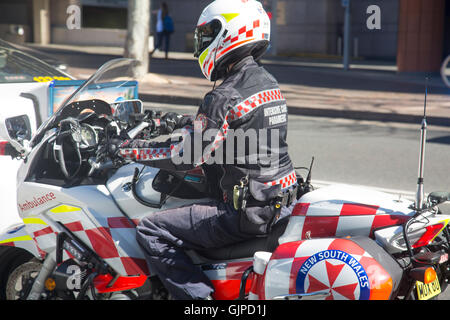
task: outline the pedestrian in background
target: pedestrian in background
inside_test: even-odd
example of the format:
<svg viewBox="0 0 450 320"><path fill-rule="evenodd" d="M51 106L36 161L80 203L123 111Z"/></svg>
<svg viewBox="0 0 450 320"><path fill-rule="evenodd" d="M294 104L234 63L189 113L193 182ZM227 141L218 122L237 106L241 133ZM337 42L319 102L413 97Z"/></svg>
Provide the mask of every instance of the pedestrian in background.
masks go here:
<svg viewBox="0 0 450 320"><path fill-rule="evenodd" d="M156 44L151 54L152 55L156 50L160 50L164 42L165 59L168 59L168 54L170 46L170 37L174 30L174 26L173 21L169 13L168 6L166 2L161 2L161 8L157 12L157 20L156 29L157 35Z"/></svg>

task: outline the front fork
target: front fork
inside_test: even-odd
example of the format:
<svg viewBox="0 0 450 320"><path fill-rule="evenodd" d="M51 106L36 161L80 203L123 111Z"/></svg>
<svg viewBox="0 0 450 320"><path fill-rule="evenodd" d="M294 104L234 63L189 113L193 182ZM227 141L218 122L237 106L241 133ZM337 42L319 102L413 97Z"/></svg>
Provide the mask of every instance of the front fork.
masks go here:
<svg viewBox="0 0 450 320"><path fill-rule="evenodd" d="M45 282L52 274L55 270L57 263L55 258L57 253L53 252L46 256L41 269L33 284L29 294L26 300L39 300L41 297L45 289ZM89 275L85 280L82 285L79 293L77 299L82 299L86 296L88 289L92 287L93 283L93 279L98 275L94 272Z"/></svg>
<svg viewBox="0 0 450 320"><path fill-rule="evenodd" d="M440 263L435 265L435 267L439 280L440 278L440 284L441 290L443 293L446 289L450 280L450 261L448 260L450 256L450 230L448 226L442 232L444 236L447 243L444 251L447 256L447 261L442 264ZM414 299L413 292L415 285L415 281L412 281L409 288L408 292L405 296L405 299Z"/></svg>
<svg viewBox="0 0 450 320"><path fill-rule="evenodd" d="M45 282L46 280L54 270L56 266L55 252L47 254L47 255L44 261L41 269L33 284L29 294L26 300L39 300L44 289Z"/></svg>

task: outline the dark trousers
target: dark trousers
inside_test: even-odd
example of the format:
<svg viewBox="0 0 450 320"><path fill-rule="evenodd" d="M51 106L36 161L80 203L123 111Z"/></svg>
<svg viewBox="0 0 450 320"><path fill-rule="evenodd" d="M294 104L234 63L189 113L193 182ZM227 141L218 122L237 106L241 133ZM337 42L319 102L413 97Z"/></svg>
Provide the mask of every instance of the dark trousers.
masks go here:
<svg viewBox="0 0 450 320"><path fill-rule="evenodd" d="M154 52L157 49L161 49L164 41L164 50L167 56L170 46L170 33L166 31L162 31L164 32L158 32L157 35L156 44L154 48Z"/></svg>
<svg viewBox="0 0 450 320"><path fill-rule="evenodd" d="M254 235L242 233L240 229L240 215L228 204L217 202L207 203L166 210L154 213L141 220L137 228L137 240L143 249L153 272L160 278L166 288L175 299L203 299L212 293L214 289L212 284L200 268L193 263L184 250L201 250L219 248L254 237Z"/></svg>

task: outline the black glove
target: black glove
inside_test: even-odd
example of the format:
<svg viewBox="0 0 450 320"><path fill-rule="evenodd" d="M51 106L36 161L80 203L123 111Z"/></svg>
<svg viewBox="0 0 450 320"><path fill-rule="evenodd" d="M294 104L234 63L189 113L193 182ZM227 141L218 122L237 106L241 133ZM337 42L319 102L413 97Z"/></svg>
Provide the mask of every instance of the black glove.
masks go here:
<svg viewBox="0 0 450 320"><path fill-rule="evenodd" d="M164 129L161 133L164 134L171 134L174 130L182 128L186 126L187 125L192 124L192 118L189 116L185 116L178 114L174 112L169 112L164 115L164 116L160 119L166 123L165 131Z"/></svg>
<svg viewBox="0 0 450 320"><path fill-rule="evenodd" d="M110 138L106 147L105 153L110 157L113 159L116 157L120 150L120 148L128 141L118 137L113 137L115 138Z"/></svg>

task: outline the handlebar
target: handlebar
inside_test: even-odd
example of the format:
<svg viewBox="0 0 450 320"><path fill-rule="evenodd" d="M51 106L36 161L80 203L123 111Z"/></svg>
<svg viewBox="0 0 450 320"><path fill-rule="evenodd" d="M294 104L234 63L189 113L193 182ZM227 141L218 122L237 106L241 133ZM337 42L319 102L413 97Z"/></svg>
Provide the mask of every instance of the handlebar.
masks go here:
<svg viewBox="0 0 450 320"><path fill-rule="evenodd" d="M95 172L120 166L123 161L120 157L115 156L115 151L110 151L111 140L117 138L120 140L127 139L139 139L141 134L141 139L145 139L154 138L169 131L166 121L161 120L161 113L147 110L143 113L133 114L130 118L127 128L122 128L121 123L114 118L110 118L108 123L99 126L95 125L95 129L100 130L103 134L98 134L104 138L97 139L97 151L84 149L80 154L81 128L86 119L71 118L62 120L59 133L48 141L53 144L53 151L55 159L66 179L72 179L80 170L83 163L88 164L88 177L92 176ZM63 143L70 143L74 149L78 159L79 165L72 175L67 169L65 156L63 150ZM89 154L87 161L82 159L86 152Z"/></svg>
<svg viewBox="0 0 450 320"><path fill-rule="evenodd" d="M97 158L89 158L88 163L89 163L91 167L88 173L89 178L96 170L102 170L109 169L114 167L113 161L109 160L105 162L102 163L97 161Z"/></svg>
<svg viewBox="0 0 450 320"><path fill-rule="evenodd" d="M147 110L143 113L135 114L130 115L130 124L133 128L127 131L128 137L132 139L134 138L145 129L149 127L149 131L151 137L156 137L162 134L160 132L166 132L168 127L167 122L163 120L162 121L161 112L156 112L152 110Z"/></svg>
<svg viewBox="0 0 450 320"><path fill-rule="evenodd" d="M136 137L142 130L152 125L148 122L141 122L141 123L129 131L128 132L128 136L132 139Z"/></svg>
<svg viewBox="0 0 450 320"><path fill-rule="evenodd" d="M155 137L160 136L161 132L165 132L167 128L167 123L160 118L160 114L153 111L147 111L142 114L134 114L131 118L131 122L132 128L128 130L124 130L125 134L121 133L120 136L123 138L134 139L145 130L147 129L149 137ZM107 137L105 146L100 146L97 151L97 156L89 158L88 162L91 168L88 173L88 176L92 176L95 171L109 169L115 167L117 164L116 159L104 161L106 155L107 156L112 157L108 153L108 147L107 144L111 137Z"/></svg>

